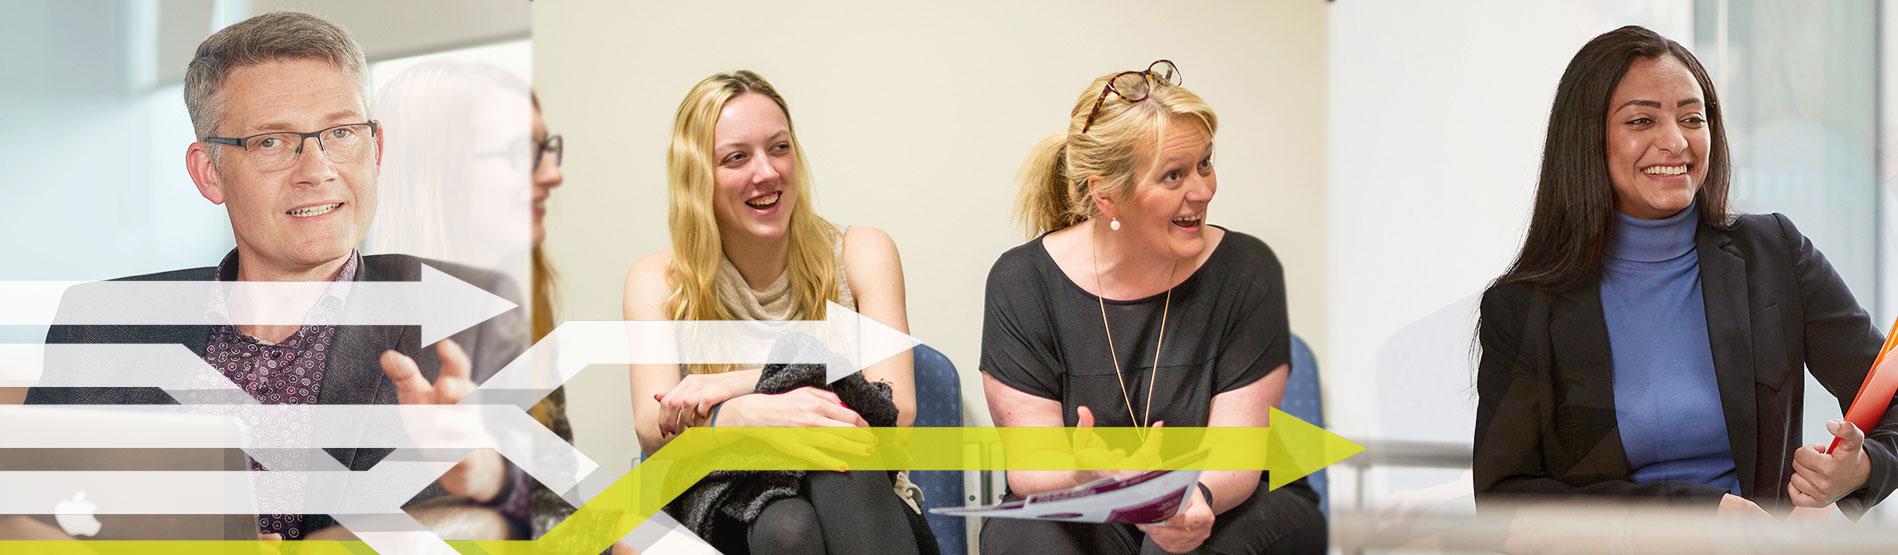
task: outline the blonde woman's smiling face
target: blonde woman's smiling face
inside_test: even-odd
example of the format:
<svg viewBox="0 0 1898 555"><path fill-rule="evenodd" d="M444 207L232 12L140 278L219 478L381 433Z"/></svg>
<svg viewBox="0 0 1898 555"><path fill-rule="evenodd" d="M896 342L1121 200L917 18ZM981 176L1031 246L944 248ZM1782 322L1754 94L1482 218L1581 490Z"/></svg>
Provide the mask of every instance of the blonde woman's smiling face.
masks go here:
<svg viewBox="0 0 1898 555"><path fill-rule="evenodd" d="M746 93L733 98L726 103L714 128L714 212L721 233L740 233L766 240L782 238L787 233L791 212L797 197L795 174L796 159L787 117L783 110L768 96L756 93Z"/></svg>
<svg viewBox="0 0 1898 555"><path fill-rule="evenodd" d="M1213 139L1206 126L1195 117L1175 115L1168 124L1156 156L1153 137L1143 141L1135 149L1134 178L1138 179L1130 199L1116 204L1113 217L1119 220L1122 226L1118 233L1127 234L1132 243L1182 259L1196 258L1206 249L1205 216L1217 189L1217 181L1213 166Z"/></svg>

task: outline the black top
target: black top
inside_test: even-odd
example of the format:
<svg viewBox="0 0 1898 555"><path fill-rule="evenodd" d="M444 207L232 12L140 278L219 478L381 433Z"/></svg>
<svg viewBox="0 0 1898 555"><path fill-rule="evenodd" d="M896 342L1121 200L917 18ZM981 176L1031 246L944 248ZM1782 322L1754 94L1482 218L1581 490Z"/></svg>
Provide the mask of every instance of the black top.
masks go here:
<svg viewBox="0 0 1898 555"><path fill-rule="evenodd" d="M1291 359L1282 267L1270 248L1253 236L1228 231L1201 267L1174 289L1152 399L1151 421L1164 421L1167 427L1201 427L1207 425L1213 396L1260 380ZM980 368L1008 386L1035 396L1061 401L1065 426L1077 425L1076 407L1088 405L1098 427L1126 427L1141 424L1130 417L1104 331L1099 298L1068 279L1042 244L1043 237L1003 253L988 276ZM1146 418L1148 387L1166 294L1141 299L1104 301L1124 384L1135 415Z"/></svg>
<svg viewBox="0 0 1898 555"><path fill-rule="evenodd" d="M1695 236L1709 337L1727 433L1743 496L1778 515L1790 509L1787 486L1794 472L1791 458L1800 444L1806 371L1837 399L1840 412L1853 400L1884 339L1823 255L1783 215L1743 215L1726 227L1702 225ZM1618 496L1715 508L1728 488L1679 482L1633 483L1616 416L1612 356L1598 285L1594 282L1571 291L1542 291L1520 282L1491 286L1482 297L1480 335L1482 355L1477 375L1478 402L1473 454L1474 490L1479 510L1510 497ZM1863 445L1871 467L1865 487L1837 501L1839 509L1854 519L1898 488L1898 411L1887 411Z"/></svg>

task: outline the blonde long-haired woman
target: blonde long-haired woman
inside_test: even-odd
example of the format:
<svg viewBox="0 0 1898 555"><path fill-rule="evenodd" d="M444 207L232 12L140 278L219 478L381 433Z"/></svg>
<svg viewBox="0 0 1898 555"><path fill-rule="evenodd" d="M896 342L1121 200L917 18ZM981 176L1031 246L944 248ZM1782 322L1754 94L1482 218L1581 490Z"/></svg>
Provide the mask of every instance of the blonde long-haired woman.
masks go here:
<svg viewBox="0 0 1898 555"><path fill-rule="evenodd" d="M1289 371L1290 347L1282 269L1273 252L1257 238L1205 224L1217 185L1213 165L1213 138L1218 122L1211 108L1184 87L1175 64L1162 59L1145 69L1101 76L1085 90L1070 113L1067 130L1037 144L1022 168L1018 208L1033 240L1003 254L989 273L980 368L991 413L998 426L1056 427L1061 426L1267 426L1269 409L1280 402ZM1159 525L1095 524L995 519L984 522L981 541L984 554L1147 553L1323 553L1327 532L1313 492L1302 480L1270 492L1260 471L1207 471L1183 512ZM1021 496L1083 484L1108 473L1077 471L1008 471L1010 495Z"/></svg>
<svg viewBox="0 0 1898 555"><path fill-rule="evenodd" d="M668 155L670 249L638 260L627 275L624 310L628 320L823 320L828 301L848 307L898 330L907 331L903 278L897 251L888 234L867 226L840 229L814 213L810 174L783 97L766 81L750 71L712 75L694 87L679 107ZM679 519L725 553L914 553L935 551L925 525L919 526L906 477L880 472L810 472L790 483L762 484L759 476L713 476L716 480L741 481L758 495L706 491L721 484L702 482L672 507ZM694 426L778 427L911 425L915 409L911 356L907 352L864 369L862 380L776 391L782 368L633 366L631 378L637 436L644 451L652 454L686 428ZM853 392L875 391L848 403Z"/></svg>

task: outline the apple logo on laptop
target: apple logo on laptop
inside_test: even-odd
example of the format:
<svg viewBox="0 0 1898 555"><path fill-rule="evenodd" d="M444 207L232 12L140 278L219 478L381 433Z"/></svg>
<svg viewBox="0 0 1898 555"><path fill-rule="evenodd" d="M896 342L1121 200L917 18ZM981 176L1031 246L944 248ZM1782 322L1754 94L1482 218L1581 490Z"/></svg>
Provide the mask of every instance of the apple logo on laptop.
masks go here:
<svg viewBox="0 0 1898 555"><path fill-rule="evenodd" d="M77 537L82 536L94 536L101 530L101 522L95 518L94 514L97 508L96 504L86 499L86 495L83 490L76 493L71 500L62 501L57 504L54 511L56 520L62 530L69 535Z"/></svg>

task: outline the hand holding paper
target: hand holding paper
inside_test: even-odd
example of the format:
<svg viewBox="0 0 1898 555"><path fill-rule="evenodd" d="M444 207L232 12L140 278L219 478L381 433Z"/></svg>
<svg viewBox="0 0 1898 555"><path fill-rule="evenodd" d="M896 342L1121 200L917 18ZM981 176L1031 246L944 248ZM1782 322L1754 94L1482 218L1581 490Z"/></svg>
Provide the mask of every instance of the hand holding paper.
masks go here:
<svg viewBox="0 0 1898 555"><path fill-rule="evenodd" d="M1788 487L1789 494L1796 507L1824 507L1862 487L1868 479L1871 465L1862 450L1865 437L1859 428L1844 420L1834 420L1827 423L1827 429L1837 437L1829 453L1821 451L1818 445L1803 446L1794 453L1793 464L1795 472Z"/></svg>
<svg viewBox="0 0 1898 555"><path fill-rule="evenodd" d="M1104 478L1066 489L1038 493L992 506L933 508L931 513L955 516L1028 519L1094 523L1109 522L1139 524L1163 523L1189 512L1188 504L1198 497L1199 470L1155 470L1122 477ZM1201 450L1159 465L1163 468L1183 468L1203 460L1208 452ZM1204 509L1210 523L1211 507L1201 498L1198 503ZM1181 521L1182 525L1190 525L1189 521Z"/></svg>
<svg viewBox="0 0 1898 555"><path fill-rule="evenodd" d="M1040 493L995 505L976 507L946 507L929 509L931 513L954 516L1021 519L1095 523L1110 522L1141 524L1160 523L1179 515L1191 496L1197 496L1198 470L1150 471L1126 478L1106 478L1067 489Z"/></svg>
<svg viewBox="0 0 1898 555"><path fill-rule="evenodd" d="M1209 502L1196 487L1188 499L1188 504L1180 513L1158 524L1142 524L1137 527L1162 549L1170 553L1186 553L1197 549L1209 536L1215 517Z"/></svg>

